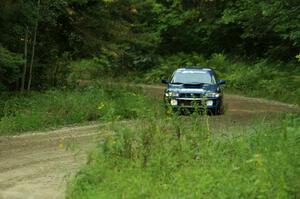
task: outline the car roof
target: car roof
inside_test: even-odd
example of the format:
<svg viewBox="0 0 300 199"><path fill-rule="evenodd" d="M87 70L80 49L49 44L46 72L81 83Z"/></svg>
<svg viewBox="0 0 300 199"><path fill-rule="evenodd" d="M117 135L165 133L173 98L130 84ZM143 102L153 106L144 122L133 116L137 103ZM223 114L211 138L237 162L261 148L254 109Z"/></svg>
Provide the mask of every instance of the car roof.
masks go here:
<svg viewBox="0 0 300 199"><path fill-rule="evenodd" d="M210 68L205 68L207 67L201 68L203 67L199 68L201 67L196 67L194 68L179 68L175 71L199 71L206 72L212 74L214 73L212 69Z"/></svg>

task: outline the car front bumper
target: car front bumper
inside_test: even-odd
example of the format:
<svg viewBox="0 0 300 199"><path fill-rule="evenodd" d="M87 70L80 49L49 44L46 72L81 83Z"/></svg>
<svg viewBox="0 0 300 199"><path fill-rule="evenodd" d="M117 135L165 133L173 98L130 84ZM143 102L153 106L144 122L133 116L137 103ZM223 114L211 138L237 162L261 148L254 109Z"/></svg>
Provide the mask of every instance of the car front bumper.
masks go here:
<svg viewBox="0 0 300 199"><path fill-rule="evenodd" d="M172 108L176 110L177 109L219 109L222 104L222 98L220 97L202 98L180 98L172 97L170 98L165 98L165 103L167 106Z"/></svg>

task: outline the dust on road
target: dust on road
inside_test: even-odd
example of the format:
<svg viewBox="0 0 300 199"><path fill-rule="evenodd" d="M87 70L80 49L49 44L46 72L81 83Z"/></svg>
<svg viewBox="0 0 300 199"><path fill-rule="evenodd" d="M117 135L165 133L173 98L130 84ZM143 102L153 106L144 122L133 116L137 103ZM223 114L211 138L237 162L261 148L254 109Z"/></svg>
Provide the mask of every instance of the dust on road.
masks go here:
<svg viewBox="0 0 300 199"><path fill-rule="evenodd" d="M59 199L64 198L64 194L67 182L70 176L74 175L81 165L85 163L87 151L95 147L96 143L105 134L104 130L99 129L100 124L95 124L91 125L78 127L71 127L44 133L27 134L19 136L7 137L0 137L0 199ZM280 113L289 112L300 112L299 107L260 99L243 97L234 95L225 95L226 113L227 117L222 116L210 117L214 122L225 126L229 123L233 123L239 125L257 118L257 115L270 118L277 117ZM148 92L157 99L161 99L162 95L162 87L144 87Z"/></svg>

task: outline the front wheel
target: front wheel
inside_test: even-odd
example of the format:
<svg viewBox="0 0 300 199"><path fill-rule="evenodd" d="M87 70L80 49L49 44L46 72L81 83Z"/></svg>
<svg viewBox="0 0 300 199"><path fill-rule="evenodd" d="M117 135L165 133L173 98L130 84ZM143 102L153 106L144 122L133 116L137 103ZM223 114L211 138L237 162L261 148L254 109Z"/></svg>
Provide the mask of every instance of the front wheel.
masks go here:
<svg viewBox="0 0 300 199"><path fill-rule="evenodd" d="M215 115L223 115L224 113L224 107L222 106L217 108L216 108L212 110L211 111L212 114Z"/></svg>

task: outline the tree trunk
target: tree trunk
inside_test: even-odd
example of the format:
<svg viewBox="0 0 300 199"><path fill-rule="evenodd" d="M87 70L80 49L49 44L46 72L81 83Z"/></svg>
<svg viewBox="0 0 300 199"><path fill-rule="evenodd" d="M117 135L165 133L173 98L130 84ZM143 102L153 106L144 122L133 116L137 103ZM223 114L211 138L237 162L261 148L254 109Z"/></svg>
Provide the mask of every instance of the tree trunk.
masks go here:
<svg viewBox="0 0 300 199"><path fill-rule="evenodd" d="M60 65L59 63L56 63L54 68L52 80L52 86L56 87L57 85L57 81L58 77L57 76L59 71Z"/></svg>
<svg viewBox="0 0 300 199"><path fill-rule="evenodd" d="M25 38L24 43L24 61L23 72L21 81L21 85L20 92L23 93L24 91L25 86L25 82L27 70L27 61L28 45L28 35L29 29L28 31L28 26L26 26Z"/></svg>
<svg viewBox="0 0 300 199"><path fill-rule="evenodd" d="M37 18L34 30L34 35L32 47L31 62L30 61L29 76L27 90L30 90L31 89L32 73L34 59L35 53L36 40L37 36L38 24L38 20ZM39 13L40 1L40 0L38 0L38 11Z"/></svg>

